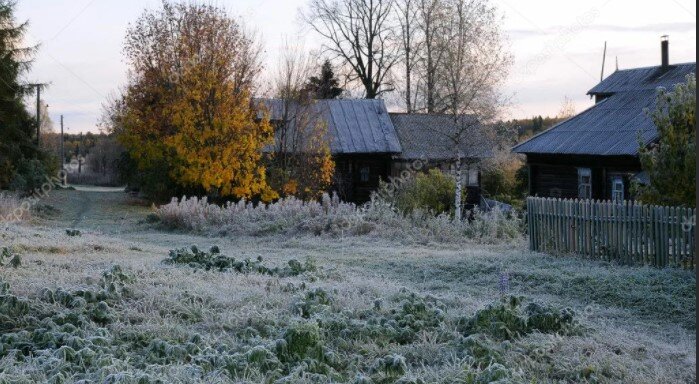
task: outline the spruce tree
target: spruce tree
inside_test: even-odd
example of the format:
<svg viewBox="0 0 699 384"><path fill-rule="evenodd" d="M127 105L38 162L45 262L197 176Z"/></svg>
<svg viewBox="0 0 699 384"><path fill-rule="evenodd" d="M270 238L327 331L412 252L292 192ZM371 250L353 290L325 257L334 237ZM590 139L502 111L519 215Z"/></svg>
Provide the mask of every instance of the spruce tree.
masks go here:
<svg viewBox="0 0 699 384"><path fill-rule="evenodd" d="M329 60L326 60L321 67L321 73L319 77L314 76L310 78L307 87L306 85L306 90L311 98L316 99L335 99L340 97L344 91L339 85L339 81L334 72L331 64Z"/></svg>
<svg viewBox="0 0 699 384"><path fill-rule="evenodd" d="M11 187L18 189L29 189L36 186L27 184L27 179L37 179L36 175L18 175L18 171L43 169L38 160L42 157L34 141L35 121L28 112L23 99L31 90L21 83L20 76L28 70L31 63L31 58L36 48L19 46L26 31L27 23L16 24L14 17L15 1L5 0L0 0L0 189L7 189Z"/></svg>

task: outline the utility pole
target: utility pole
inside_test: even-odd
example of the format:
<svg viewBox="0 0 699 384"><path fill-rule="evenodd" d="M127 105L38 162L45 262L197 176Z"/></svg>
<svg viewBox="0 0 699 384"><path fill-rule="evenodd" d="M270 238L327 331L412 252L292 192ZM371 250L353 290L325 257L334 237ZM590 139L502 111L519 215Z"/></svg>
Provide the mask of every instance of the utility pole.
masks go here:
<svg viewBox="0 0 699 384"><path fill-rule="evenodd" d="M81 153L84 152L84 145L83 134L84 133L80 132L80 143L78 147L78 166L79 180L82 181L82 173L83 157Z"/></svg>
<svg viewBox="0 0 699 384"><path fill-rule="evenodd" d="M600 81L603 81L604 79L605 66L606 62L607 47L607 43L605 40L604 47L603 57L602 66L601 77Z"/></svg>
<svg viewBox="0 0 699 384"><path fill-rule="evenodd" d="M64 146L64 117L65 116L61 115L61 123L60 121L61 126L60 147L60 170L64 170L65 159Z"/></svg>
<svg viewBox="0 0 699 384"><path fill-rule="evenodd" d="M49 84L41 83L35 83L33 84L28 84L28 86L36 88L36 93L37 97L36 104L36 114L37 112L36 119L37 124L36 131L36 144L38 149L40 142L41 120L41 89L47 86Z"/></svg>
<svg viewBox="0 0 699 384"><path fill-rule="evenodd" d="M40 145L40 140L41 118L41 109L40 105L41 87L37 86L37 104L36 102L37 113L36 117L37 123L36 139L37 149Z"/></svg>

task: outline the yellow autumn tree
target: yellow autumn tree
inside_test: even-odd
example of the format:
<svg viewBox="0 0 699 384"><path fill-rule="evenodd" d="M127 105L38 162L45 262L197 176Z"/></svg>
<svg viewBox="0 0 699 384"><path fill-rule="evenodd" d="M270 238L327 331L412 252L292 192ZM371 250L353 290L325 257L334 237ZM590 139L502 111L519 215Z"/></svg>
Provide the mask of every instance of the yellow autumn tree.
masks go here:
<svg viewBox="0 0 699 384"><path fill-rule="evenodd" d="M148 185L157 192L174 188L178 191L199 191L214 196L271 200L278 196L268 185L262 158L262 149L273 142L273 131L267 119L259 119L251 102L254 80L260 71L259 46L249 34L223 10L215 6L192 3L174 4L164 0L162 10L147 11L128 30L125 49L130 68L130 82L121 101L119 123L121 140L129 151L134 166L142 177L140 183Z"/></svg>

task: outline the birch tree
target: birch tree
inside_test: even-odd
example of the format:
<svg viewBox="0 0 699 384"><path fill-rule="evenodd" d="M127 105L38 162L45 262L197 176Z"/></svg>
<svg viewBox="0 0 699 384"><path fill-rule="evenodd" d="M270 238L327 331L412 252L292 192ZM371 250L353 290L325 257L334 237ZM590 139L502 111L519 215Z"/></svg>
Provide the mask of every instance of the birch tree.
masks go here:
<svg viewBox="0 0 699 384"><path fill-rule="evenodd" d="M495 120L505 103L500 88L507 77L512 61L512 57L508 50L502 32L499 27L500 21L495 8L491 6L487 0L444 0L446 5L444 27L439 37L442 41L443 56L437 76L437 81L443 89L444 111L452 116L455 122L456 129L450 132L438 131L438 134L446 135L453 144L456 185L455 202L457 220L461 219L464 166L469 169L485 154L491 151L496 142L496 131L486 127Z"/></svg>
<svg viewBox="0 0 699 384"><path fill-rule="evenodd" d="M422 109L428 113L434 113L438 112L439 97L438 93L439 79L439 73L446 49L448 46L448 41L442 37L445 32L445 23L448 19L448 15L445 0L419 0L418 16L417 21L417 29L421 32L422 42L418 71L422 81Z"/></svg>
<svg viewBox="0 0 699 384"><path fill-rule="evenodd" d="M418 94L417 89L419 85L414 83L414 73L420 60L420 55L422 44L424 40L419 33L419 28L416 22L420 16L419 0L399 0L396 4L396 18L400 27L399 41L401 56L400 60L403 67L403 82L402 91L405 103L407 113L413 113L416 109L417 100Z"/></svg>

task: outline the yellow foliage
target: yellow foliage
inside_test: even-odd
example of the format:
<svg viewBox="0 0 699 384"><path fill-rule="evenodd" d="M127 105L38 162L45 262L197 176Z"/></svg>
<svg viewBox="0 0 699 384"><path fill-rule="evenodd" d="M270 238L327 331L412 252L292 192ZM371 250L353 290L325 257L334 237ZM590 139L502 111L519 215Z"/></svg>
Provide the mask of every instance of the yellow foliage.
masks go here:
<svg viewBox="0 0 699 384"><path fill-rule="evenodd" d="M170 179L182 187L202 190L218 196L250 199L258 196L268 202L279 196L267 183L266 170L261 157L263 147L273 142L273 129L267 119L258 119L251 102L251 80L258 68L253 56L254 44L225 12L212 6L192 4L167 5L161 13L147 14L129 31L126 47L127 56L132 60L132 78L124 98L123 128L120 138L141 171L153 169L154 164L167 164ZM180 29L177 33L171 33L169 25Z"/></svg>

